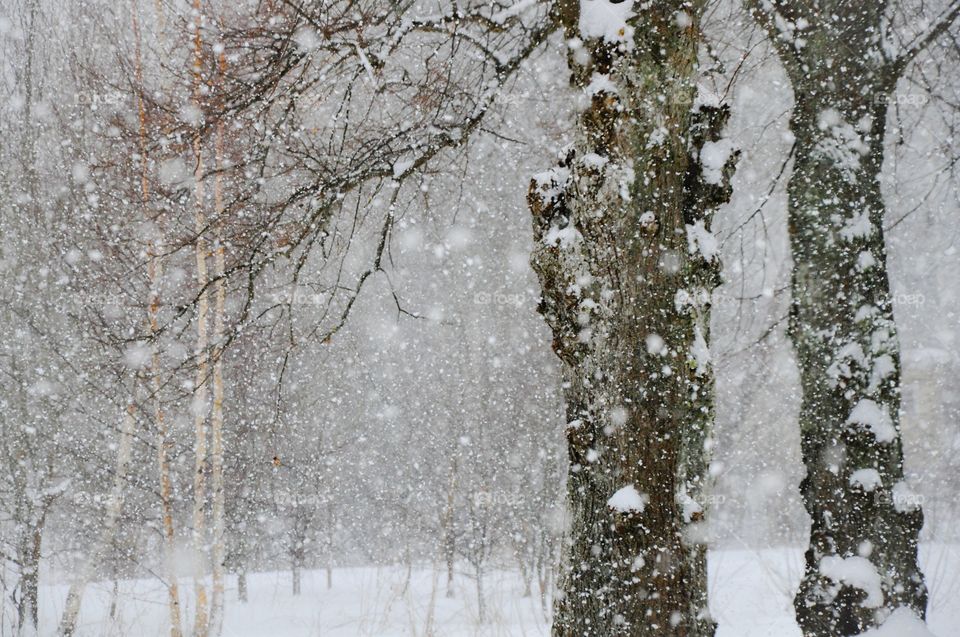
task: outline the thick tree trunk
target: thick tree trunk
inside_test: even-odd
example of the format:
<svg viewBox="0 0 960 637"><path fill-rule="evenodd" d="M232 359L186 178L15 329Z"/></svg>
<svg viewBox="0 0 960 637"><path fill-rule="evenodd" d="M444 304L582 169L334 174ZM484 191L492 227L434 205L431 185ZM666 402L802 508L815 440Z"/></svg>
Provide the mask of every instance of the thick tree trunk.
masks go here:
<svg viewBox="0 0 960 637"><path fill-rule="evenodd" d="M803 393L800 416L802 455L807 471L800 492L811 519L810 543L805 558L805 573L794 603L798 622L806 636L853 636L881 623L894 610L905 605L923 618L928 597L917 559L917 539L924 517L904 480L900 426L900 355L887 272L883 225L885 212L880 187L888 98L896 83L898 64L888 58L880 40L885 3L841 4L831 10L837 13L826 23L804 3L779 3L780 21L763 8L754 12L778 39L778 50L794 87L795 105L790 125L796 140L794 169L788 185L788 211L793 269L789 332L797 355ZM783 20L795 25L800 18L807 21L801 32L783 36ZM803 46L796 46L793 37L803 37Z"/></svg>
<svg viewBox="0 0 960 637"><path fill-rule="evenodd" d="M718 280L716 244L709 232L711 211L729 197L728 181L736 155L718 136L728 113L716 100L697 99L697 56L702 2L658 1L631 15L631 4L561 2L556 9L570 47L572 82L590 101L579 117L576 141L558 167L533 179L530 196L535 242L532 263L542 285L541 312L552 329L554 350L565 364L569 463L568 493L572 525L564 578L555 609L554 636L707 636L716 630L708 610L703 496L713 415L713 377L708 351L710 295ZM600 7L624 12L620 26L588 14Z"/></svg>
<svg viewBox="0 0 960 637"><path fill-rule="evenodd" d="M900 354L893 317L882 228L884 211L879 184L885 105L837 109L840 100L824 101L822 95L811 99L801 93L793 123L797 139L796 163L789 187L791 242L794 265L790 332L800 365L803 394L800 417L802 456L808 472L801 485L801 495L812 521L805 575L795 601L797 619L807 635L856 635L885 618L877 610L908 606L923 617L928 598L917 560L917 538L924 519L904 480L899 420L900 398ZM825 150L838 142L815 121L836 116L848 126L868 115L874 122L863 133L870 149L854 172L839 163ZM864 569L883 593L879 598L854 570Z"/></svg>

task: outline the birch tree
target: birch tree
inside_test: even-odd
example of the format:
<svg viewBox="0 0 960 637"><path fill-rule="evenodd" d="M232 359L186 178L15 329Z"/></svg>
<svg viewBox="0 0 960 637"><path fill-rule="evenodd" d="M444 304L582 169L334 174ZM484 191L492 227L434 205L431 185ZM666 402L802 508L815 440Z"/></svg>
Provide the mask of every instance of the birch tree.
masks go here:
<svg viewBox="0 0 960 637"><path fill-rule="evenodd" d="M209 380L208 321L209 305L208 248L205 236L207 224L204 184L205 166L203 149L202 118L205 88L203 36L204 16L201 0L193 0L192 45L192 66L191 71L194 112L190 115L196 118L192 147L194 164L195 232L194 246L196 269L196 311L197 331L195 348L196 364L192 409L194 416L194 442L195 463L193 481L193 520L195 612L193 634L197 637L206 637L208 629L208 603L206 583L207 546L206 526L208 459L208 384Z"/></svg>
<svg viewBox="0 0 960 637"><path fill-rule="evenodd" d="M222 175L224 165L225 125L220 117L215 124L214 177L214 209L216 229L214 260L216 281L215 286L213 373L213 398L211 423L212 537L212 588L210 614L210 632L216 637L221 634L224 610L225 537L224 449L224 348L223 343L226 319L226 239L224 231L224 187ZM217 55L217 68L220 75L226 71L226 58L222 48Z"/></svg>
<svg viewBox="0 0 960 637"><path fill-rule="evenodd" d="M182 622L178 578L174 563L175 545L174 507L169 453L171 445L170 434L162 402L163 368L160 356L160 339L161 292L163 279L164 225L165 220L162 211L154 212L151 208L151 192L147 108L142 55L142 40L137 6L133 6L132 14L135 42L134 65L137 112L137 140L140 162L140 202L144 218L153 220L155 226L147 245L147 263L148 293L146 329L150 344L149 374L151 391L150 401L156 440L163 561L171 637L182 637ZM158 6L158 20L163 21L164 12Z"/></svg>

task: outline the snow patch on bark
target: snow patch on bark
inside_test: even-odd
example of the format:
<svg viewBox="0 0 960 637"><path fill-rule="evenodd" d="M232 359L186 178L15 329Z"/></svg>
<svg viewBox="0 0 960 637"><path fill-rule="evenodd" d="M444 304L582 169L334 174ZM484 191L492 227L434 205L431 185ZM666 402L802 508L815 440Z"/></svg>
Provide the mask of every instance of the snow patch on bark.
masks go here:
<svg viewBox="0 0 960 637"><path fill-rule="evenodd" d="M684 522L689 524L697 517L703 515L703 507L687 492L686 485L677 494L676 499L677 503L681 508Z"/></svg>
<svg viewBox="0 0 960 637"><path fill-rule="evenodd" d="M592 170L601 171L605 165L609 162L609 159L598 154L594 153L589 153L580 158L581 165Z"/></svg>
<svg viewBox="0 0 960 637"><path fill-rule="evenodd" d="M888 354L883 354L878 356L874 360L868 390L870 392L876 391L884 381L896 372L895 364L892 357Z"/></svg>
<svg viewBox="0 0 960 637"><path fill-rule="evenodd" d="M692 107L692 112L699 112L705 108L712 109L720 109L722 102L722 96L707 85L702 84L698 84L697 89L697 94Z"/></svg>
<svg viewBox="0 0 960 637"><path fill-rule="evenodd" d="M591 77L591 81L587 86L585 90L586 94L591 97L602 93L606 93L612 95L617 95L619 92L615 84L610 80L609 76L602 74L594 73Z"/></svg>
<svg viewBox="0 0 960 637"><path fill-rule="evenodd" d="M569 184L571 175L569 169L557 166L545 171L536 174L532 177L536 184L538 193L543 202L548 203L555 201L566 189Z"/></svg>
<svg viewBox="0 0 960 637"><path fill-rule="evenodd" d="M850 476L849 483L853 486L859 487L867 492L871 492L882 486L882 479L878 471L872 468L858 469Z"/></svg>
<svg viewBox="0 0 960 637"><path fill-rule="evenodd" d="M881 577L872 563L865 558L858 556L844 558L837 556L827 556L821 559L819 569L821 574L832 581L864 591L868 595L860 604L867 608L877 608L882 606L884 598L881 586Z"/></svg>
<svg viewBox="0 0 960 637"><path fill-rule="evenodd" d="M634 29L626 23L633 15L633 0L616 3L605 0L580 0L579 31L584 38L600 38L615 44L623 43L629 51L632 46Z"/></svg>
<svg viewBox="0 0 960 637"><path fill-rule="evenodd" d="M679 313L683 313L687 311L687 308L694 303L690 294L686 289L681 288L676 291L674 298L674 302L675 310Z"/></svg>
<svg viewBox="0 0 960 637"><path fill-rule="evenodd" d="M715 236L706 228L703 220L699 220L694 224L687 224L686 227L689 253L692 255L698 252L702 255L705 260L710 261L719 253L719 245Z"/></svg>
<svg viewBox="0 0 960 637"><path fill-rule="evenodd" d="M871 431L878 442L885 443L892 443L896 437L896 431L887 408L882 406L870 399L861 399L851 412L846 422L847 427L863 426Z"/></svg>
<svg viewBox="0 0 960 637"><path fill-rule="evenodd" d="M832 108L827 108L820 113L818 119L818 128L827 134L816 145L813 152L814 155L832 163L848 183L853 183L856 179L860 166L860 159L869 152L869 147L864 141L853 125L845 121L837 110Z"/></svg>
<svg viewBox="0 0 960 637"><path fill-rule="evenodd" d="M663 356L667 355L669 352L664 339L658 334L654 333L649 333L646 338L645 341L647 353L652 355Z"/></svg>
<svg viewBox="0 0 960 637"><path fill-rule="evenodd" d="M698 376L703 376L709 372L711 358L709 348L700 325L695 325L694 330L694 341L690 348L690 353L695 364L695 374Z"/></svg>
<svg viewBox="0 0 960 637"><path fill-rule="evenodd" d="M723 170L736 148L732 140L725 138L715 142L711 141L704 142L700 152L700 160L703 179L706 183L714 185L720 185L723 181Z"/></svg>
<svg viewBox="0 0 960 637"><path fill-rule="evenodd" d="M865 271L875 266L877 262L873 255L868 251L863 251L859 253L856 266L857 270L861 272Z"/></svg>
<svg viewBox="0 0 960 637"><path fill-rule="evenodd" d="M582 239L582 235L576 228L571 225L562 228L554 224L550 228L543 238L544 243L551 246L557 245L562 249L567 249L579 243Z"/></svg>
<svg viewBox="0 0 960 637"><path fill-rule="evenodd" d="M853 364L855 363L861 367L866 366L866 356L860 344L856 343L848 343L841 347L834 360L827 370L827 374L831 381L832 386L837 386L839 379L843 378L848 379L852 377L854 371Z"/></svg>
<svg viewBox="0 0 960 637"><path fill-rule="evenodd" d="M862 212L850 218L840 231L840 236L848 242L858 238L868 238L874 233L875 229L874 225L870 220L867 212Z"/></svg>
<svg viewBox="0 0 960 637"><path fill-rule="evenodd" d="M608 507L621 513L634 512L642 512L646 505L647 497L637 491L633 484L621 488L610 497L607 502Z"/></svg>
<svg viewBox="0 0 960 637"><path fill-rule="evenodd" d="M916 511L920 505L920 497L910 487L905 481L899 481L892 487L892 499L895 510L900 513L908 513Z"/></svg>
<svg viewBox="0 0 960 637"><path fill-rule="evenodd" d="M860 322L873 317L879 314L879 310L873 305L869 304L864 304L858 308L854 318L854 322Z"/></svg>

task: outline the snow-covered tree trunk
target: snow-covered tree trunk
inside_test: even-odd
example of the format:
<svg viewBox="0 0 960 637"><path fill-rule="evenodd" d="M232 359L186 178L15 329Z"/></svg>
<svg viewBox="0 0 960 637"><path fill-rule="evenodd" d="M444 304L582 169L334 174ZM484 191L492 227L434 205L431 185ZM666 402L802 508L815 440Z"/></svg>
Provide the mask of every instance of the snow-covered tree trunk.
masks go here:
<svg viewBox="0 0 960 637"><path fill-rule="evenodd" d="M897 55L889 38L885 3L831 3L817 11L809 2L753 2L754 17L767 28L793 85L795 101L790 127L795 138L793 173L788 184L788 210L793 270L789 332L797 355L803 395L799 420L803 460L807 471L800 492L812 522L804 576L795 599L796 618L806 636L856 635L883 622L893 610L905 606L923 618L928 596L917 558L917 539L924 518L904 479L900 425L900 350L894 322L883 230L885 208L880 185L888 102L898 78L915 51Z"/></svg>
<svg viewBox="0 0 960 637"><path fill-rule="evenodd" d="M697 59L703 3L672 0L633 8L633 2L560 2L554 10L565 31L573 86L584 95L574 144L557 167L534 178L529 197L536 242L531 262L542 284L541 312L552 329L554 350L564 363L569 464L568 493L572 527L564 577L555 610L553 635L712 636L716 626L708 611L703 491L705 487L713 413L713 378L708 349L710 297L718 281L717 245L709 230L712 210L727 199L736 152L719 136L728 112L716 99L697 94Z"/></svg>
<svg viewBox="0 0 960 637"><path fill-rule="evenodd" d="M800 417L802 456L808 472L801 484L801 495L812 521L805 575L795 602L797 618L807 635L855 635L883 618L876 610L909 606L922 616L926 609L926 591L917 560L917 537L924 518L918 506L901 504L901 497L908 493L903 474L903 456L899 426L900 392L900 352L893 317L882 226L884 213L879 180L886 109L884 104L855 104L878 93L854 94L851 100L822 91L811 96L800 93L792 125L797 141L794 175L788 185L793 265L790 332L800 366L803 395Z"/></svg>

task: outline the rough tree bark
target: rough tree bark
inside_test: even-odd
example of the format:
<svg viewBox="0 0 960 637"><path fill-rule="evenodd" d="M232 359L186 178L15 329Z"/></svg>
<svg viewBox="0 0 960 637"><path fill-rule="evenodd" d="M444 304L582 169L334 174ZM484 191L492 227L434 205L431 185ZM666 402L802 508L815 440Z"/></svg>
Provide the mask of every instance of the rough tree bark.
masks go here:
<svg viewBox="0 0 960 637"><path fill-rule="evenodd" d="M799 420L803 460L808 471L799 489L812 522L804 576L794 601L796 618L806 636L856 635L883 622L896 608L907 607L923 618L928 596L917 558L917 539L924 517L904 478L900 424L900 356L887 271L883 226L885 209L880 187L888 100L911 58L953 20L957 10L906 51L894 54L887 21L887 2L861 3L751 0L754 17L767 29L793 86L795 102L790 124L795 140L793 172L788 184L788 218L793 264L789 333L798 358L803 396Z"/></svg>
<svg viewBox="0 0 960 637"><path fill-rule="evenodd" d="M30 518L30 523L22 527L19 536L16 555L21 571L18 586L20 596L14 600L17 608L17 634L21 637L27 637L39 634L39 582L43 532L49 507L48 503L43 502L34 509L35 517Z"/></svg>
<svg viewBox="0 0 960 637"><path fill-rule="evenodd" d="M704 2L664 1L631 10L632 3L566 1L558 3L553 11L565 31L573 86L589 101L578 117L575 143L557 167L534 178L529 195L535 242L532 263L543 287L540 311L553 331L553 348L564 364L569 464L568 493L572 527L565 574L556 605L553 632L557 636L708 636L716 630L707 606L706 546L703 528L705 487L713 412L713 379L708 350L710 296L719 279L717 246L709 230L713 210L728 199L736 154L720 135L729 111L717 99L697 94L699 24ZM598 9L620 15L621 21L599 18Z"/></svg>

